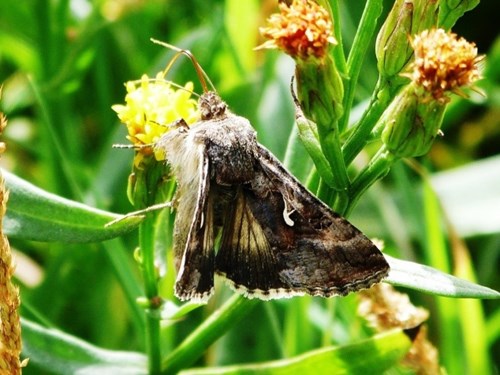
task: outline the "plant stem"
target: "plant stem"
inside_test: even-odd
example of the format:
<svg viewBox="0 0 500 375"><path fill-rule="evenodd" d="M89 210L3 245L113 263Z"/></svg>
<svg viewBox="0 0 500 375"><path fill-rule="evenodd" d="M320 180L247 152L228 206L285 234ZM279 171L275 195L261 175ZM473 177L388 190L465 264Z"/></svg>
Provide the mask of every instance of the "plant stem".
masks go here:
<svg viewBox="0 0 500 375"><path fill-rule="evenodd" d="M355 36L352 47L347 60L347 74L349 79L344 81L344 97L343 102L344 114L339 123L339 127L340 131L344 131L347 127L349 120L350 111L354 98L355 89L365 56L367 51L370 46L370 42L376 32L377 26L377 21L382 11L382 1L378 0L368 0L365 5L364 11L357 29L358 30Z"/></svg>
<svg viewBox="0 0 500 375"><path fill-rule="evenodd" d="M341 29L341 20L339 2L338 0L328 2L327 0L323 6L329 7L332 15L334 30L334 34L338 44L337 44L336 48L332 48L332 55L336 66L342 74L347 74L347 66L344 52L342 36Z"/></svg>
<svg viewBox="0 0 500 375"><path fill-rule="evenodd" d="M375 182L384 176L389 172L390 168L396 158L383 146L382 146L369 163L360 173L355 179L352 184L349 193L349 201L345 211L341 213L347 217L350 212L364 192Z"/></svg>
<svg viewBox="0 0 500 375"><path fill-rule="evenodd" d="M149 213L139 227L139 241L142 257L142 270L146 296L149 301L153 301L158 295L156 275L154 259L154 242L153 244L154 234L153 228L154 220L154 214ZM146 350L148 354L149 364L149 373L154 374L159 373L161 361L160 340L160 322L154 314L146 314Z"/></svg>
<svg viewBox="0 0 500 375"><path fill-rule="evenodd" d="M343 153L346 166L350 165L350 164L368 142L370 133L383 112L389 101L385 91L381 87L381 82L379 79L373 94L369 105L367 109L349 137L343 145Z"/></svg>
<svg viewBox="0 0 500 375"><path fill-rule="evenodd" d="M320 141L322 150L326 158L330 165L335 185L334 188L335 192L340 194L348 189L350 183L340 144L340 139L337 124L335 123L329 132L325 134L320 132Z"/></svg>
<svg viewBox="0 0 500 375"><path fill-rule="evenodd" d="M180 369L188 367L193 363L206 351L207 347L228 331L229 328L237 323L247 315L258 302L256 299L247 299L235 293L226 303L213 313L199 326L172 352L162 362L161 374L172 374L177 373Z"/></svg>

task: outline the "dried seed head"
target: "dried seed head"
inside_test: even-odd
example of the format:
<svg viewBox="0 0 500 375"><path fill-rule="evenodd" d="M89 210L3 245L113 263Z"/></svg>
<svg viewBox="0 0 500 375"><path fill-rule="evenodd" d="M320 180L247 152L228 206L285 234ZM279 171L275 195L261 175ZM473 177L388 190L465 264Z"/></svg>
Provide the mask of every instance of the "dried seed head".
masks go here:
<svg viewBox="0 0 500 375"><path fill-rule="evenodd" d="M313 1L309 0L294 0L290 6L285 3L279 3L280 13L271 15L268 20L269 26L260 29L262 35L269 40L256 48L261 49L268 48L273 49L277 48L282 50L293 58L304 60L312 58L321 59L327 54L329 46L337 43L333 35L333 23L327 10Z"/></svg>
<svg viewBox="0 0 500 375"><path fill-rule="evenodd" d="M466 95L461 91L461 87L470 86L475 82L481 78L478 67L478 63L483 59L483 56L478 56L477 49L474 43L469 43L463 38L459 38L456 34L444 31L443 29L431 29L414 36L411 40L411 44L415 52L415 60L411 65L412 72L405 75L419 86L432 95L435 100L446 102L449 101L445 94L450 91L463 96Z"/></svg>
<svg viewBox="0 0 500 375"><path fill-rule="evenodd" d="M427 328L423 323L429 318L429 312L423 308L414 306L411 302L407 294L400 293L391 286L387 284L377 284L371 288L360 292L360 302L358 310L359 314L365 318L378 332L383 332L394 328L411 329L418 327L418 332L409 351L403 360L403 364L410 367L418 374L440 374L439 357L437 350L427 338Z"/></svg>

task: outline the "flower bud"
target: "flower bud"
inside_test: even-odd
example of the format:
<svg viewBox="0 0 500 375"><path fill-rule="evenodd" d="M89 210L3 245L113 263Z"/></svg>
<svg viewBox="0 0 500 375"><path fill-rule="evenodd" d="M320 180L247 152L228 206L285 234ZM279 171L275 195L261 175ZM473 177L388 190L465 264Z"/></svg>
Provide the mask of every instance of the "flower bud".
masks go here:
<svg viewBox="0 0 500 375"><path fill-rule="evenodd" d="M343 192L348 184L348 177L344 161L341 152L338 122L343 113L343 82L333 59L329 52L332 45L338 44L333 35L333 23L328 11L317 3L311 0L293 0L292 4L280 3L280 14L274 14L268 20L270 26L261 30L262 35L269 40L257 48L279 48L292 57L296 63L295 73L299 103L307 119L311 120L316 127L320 146L333 174L333 178L328 178L326 173L322 173L326 181L330 180L333 188ZM316 163L326 161L314 153L310 155ZM323 162L315 165L321 171L326 170Z"/></svg>
<svg viewBox="0 0 500 375"><path fill-rule="evenodd" d="M291 5L280 3L280 13L271 15L268 20L269 27L261 28L261 34L269 40L257 48L279 48L296 60L296 80L299 100L306 117L315 122L320 134L327 132L342 114L343 84L339 73L329 53L329 48L338 43L333 35L333 23L327 10L312 0L294 0Z"/></svg>
<svg viewBox="0 0 500 375"><path fill-rule="evenodd" d="M480 0L441 0L440 2L439 21L439 25L446 30L451 29L455 24L458 19L463 16L464 13L471 10L477 6L480 2Z"/></svg>
<svg viewBox="0 0 500 375"><path fill-rule="evenodd" d="M377 37L375 50L379 72L386 77L396 76L409 61L413 51L408 41L408 35L411 31L414 6L412 1L400 0L396 0Z"/></svg>
<svg viewBox="0 0 500 375"><path fill-rule="evenodd" d="M438 4L437 0L423 0L419 1L409 0L396 0L392 8L377 37L376 44L376 55L378 63L377 65L381 75L391 79L396 79L400 72L409 64L413 51L410 44L409 36L436 25Z"/></svg>
<svg viewBox="0 0 500 375"><path fill-rule="evenodd" d="M445 108L445 103L433 100L422 100L422 96L418 91L414 84L410 84L401 92L396 97L381 117L378 123L377 127L382 126L383 130L381 138L387 149L396 157L416 157L426 154L429 150L435 138L439 133Z"/></svg>
<svg viewBox="0 0 500 375"><path fill-rule="evenodd" d="M261 34L268 40L255 49L280 49L296 60L323 59L327 54L330 44L338 44L332 33L333 25L328 11L313 1L309 0L295 0L289 5L283 2L279 4L280 13L272 14L267 21L269 26L260 29Z"/></svg>
<svg viewBox="0 0 500 375"><path fill-rule="evenodd" d="M471 85L480 78L478 70L478 63L483 58L477 55L477 50L474 44L468 42L452 33L447 33L441 29L426 30L412 38L411 44L415 52L415 59L411 66L412 71L404 75L413 81L403 89L384 112L375 128L375 132L382 130L381 138L387 149L394 155L398 157L413 157L422 155L428 152L434 139L439 133L446 105L449 101L449 93L453 92L463 96L462 87Z"/></svg>
<svg viewBox="0 0 500 375"><path fill-rule="evenodd" d="M297 90L300 104L307 118L313 121L317 125L320 136L332 130L334 123L342 116L343 112L342 100L343 98L343 84L339 73L331 57L327 56L320 62L303 62L297 63L295 72L297 83Z"/></svg>

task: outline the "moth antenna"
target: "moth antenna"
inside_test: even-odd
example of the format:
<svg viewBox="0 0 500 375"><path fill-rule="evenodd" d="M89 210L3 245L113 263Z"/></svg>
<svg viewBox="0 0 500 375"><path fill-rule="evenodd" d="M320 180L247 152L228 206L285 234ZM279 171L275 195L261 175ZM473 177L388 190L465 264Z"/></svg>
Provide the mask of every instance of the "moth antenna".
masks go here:
<svg viewBox="0 0 500 375"><path fill-rule="evenodd" d="M140 145L134 144L114 144L113 143L112 148L123 149L131 149L138 150L151 147L154 147L155 144L151 143L149 144L144 144Z"/></svg>
<svg viewBox="0 0 500 375"><path fill-rule="evenodd" d="M206 73L198 62L194 56L189 50L183 49L167 43L151 38L150 40L154 43L165 47L177 52L171 60L165 70L165 73L167 73L176 61L179 56L183 55L190 59L195 69L202 87L204 93L208 92L207 81L213 91L216 91L215 87Z"/></svg>
<svg viewBox="0 0 500 375"><path fill-rule="evenodd" d="M199 97L201 96L197 93L191 90L189 90L185 87L172 81L166 80L162 80L169 83L168 84L180 90L183 90L197 97ZM151 82L155 82L160 80L157 78L150 78L146 81ZM144 81L140 80L138 80L130 81L137 84L139 84Z"/></svg>

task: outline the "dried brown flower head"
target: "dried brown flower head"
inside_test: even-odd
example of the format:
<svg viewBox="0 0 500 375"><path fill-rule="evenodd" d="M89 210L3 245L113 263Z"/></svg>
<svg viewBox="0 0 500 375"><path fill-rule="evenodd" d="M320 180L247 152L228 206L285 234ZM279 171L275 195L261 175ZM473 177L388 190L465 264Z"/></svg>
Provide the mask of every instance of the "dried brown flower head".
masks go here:
<svg viewBox="0 0 500 375"><path fill-rule="evenodd" d="M269 26L260 29L262 35L269 40L256 48L260 49L267 48L273 49L278 48L294 58L305 60L311 58L315 58L322 59L326 54L330 44L338 44L333 35L333 23L327 10L318 4L311 0L294 0L290 6L285 3L279 3L280 13L273 14L269 17L268 22Z"/></svg>
<svg viewBox="0 0 500 375"><path fill-rule="evenodd" d="M414 306L407 295L396 291L393 287L387 284L378 284L367 290L359 292L360 300L358 311L377 331L382 332L395 328L410 329L419 327L418 332L408 353L401 363L414 370L416 374L440 374L439 358L437 349L429 341L427 337L427 328L422 323L429 317L429 312L422 308Z"/></svg>
<svg viewBox="0 0 500 375"><path fill-rule="evenodd" d="M408 295L397 292L394 288L386 284L379 284L367 290L364 290L359 293L361 300L359 307L359 313L374 327L378 330L382 331L397 327L405 329L416 327L422 323L427 319L429 314L425 309L414 306L409 299Z"/></svg>
<svg viewBox="0 0 500 375"><path fill-rule="evenodd" d="M411 66L413 71L407 75L410 78L418 85L431 94L434 99L446 102L449 100L445 95L446 92L453 92L462 96L466 95L459 89L464 86L470 86L476 81L481 78L478 67L478 62L482 60L484 56L478 56L477 49L474 43L471 43L453 33L444 31L443 29L430 29L414 36L411 41L412 46L415 52L415 60Z"/></svg>

